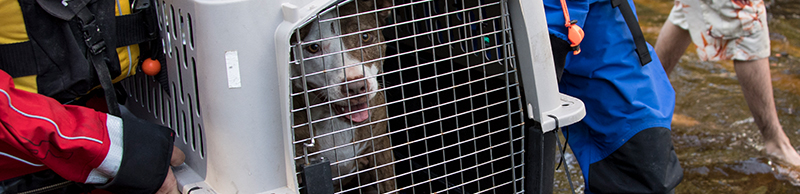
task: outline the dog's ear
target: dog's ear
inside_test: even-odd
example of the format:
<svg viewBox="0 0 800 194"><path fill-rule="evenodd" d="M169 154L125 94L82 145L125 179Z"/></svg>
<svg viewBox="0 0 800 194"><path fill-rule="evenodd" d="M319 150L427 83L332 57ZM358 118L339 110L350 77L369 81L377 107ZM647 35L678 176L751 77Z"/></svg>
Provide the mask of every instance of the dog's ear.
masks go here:
<svg viewBox="0 0 800 194"><path fill-rule="evenodd" d="M308 23L307 25L302 27L298 30L296 29L292 34L290 38L290 45L295 45L302 41L303 38L309 34L311 26ZM290 49L290 56L291 56L290 60L293 61L295 60L295 56L294 49ZM298 38L298 34L299 32L300 36Z"/></svg>
<svg viewBox="0 0 800 194"><path fill-rule="evenodd" d="M377 9L381 9L394 6L393 5L393 0L360 0L363 1L372 1ZM379 25L383 25L387 23L386 20L391 14L392 13L392 9L388 9L383 11L377 12Z"/></svg>
<svg viewBox="0 0 800 194"><path fill-rule="evenodd" d="M389 9L384 11L378 12L379 20L380 24L383 25L387 23L386 21L388 17L392 14L392 10L394 9ZM395 5L394 4L393 0L376 0L377 7L380 9L385 8L392 7Z"/></svg>
<svg viewBox="0 0 800 194"><path fill-rule="evenodd" d="M294 45L295 44L299 42L308 35L309 31L310 33L311 24L307 24L299 29L300 30L295 30L294 34L293 32L290 38L290 44ZM299 38L298 40L298 31L300 35Z"/></svg>

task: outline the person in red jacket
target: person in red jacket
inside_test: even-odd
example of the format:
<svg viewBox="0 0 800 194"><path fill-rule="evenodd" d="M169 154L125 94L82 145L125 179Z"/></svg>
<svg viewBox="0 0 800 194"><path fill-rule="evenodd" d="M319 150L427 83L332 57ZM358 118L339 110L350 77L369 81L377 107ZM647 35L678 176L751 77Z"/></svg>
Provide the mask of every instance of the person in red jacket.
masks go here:
<svg viewBox="0 0 800 194"><path fill-rule="evenodd" d="M63 105L54 99L46 96L17 89L10 75L0 70L0 139L0 193L19 193L36 189L50 188L62 193L86 192L98 188L115 193L178 193L176 181L169 166L176 166L183 163L184 156L182 152L173 146L173 130L138 119L120 105L122 113L120 117L94 110L83 106Z"/></svg>

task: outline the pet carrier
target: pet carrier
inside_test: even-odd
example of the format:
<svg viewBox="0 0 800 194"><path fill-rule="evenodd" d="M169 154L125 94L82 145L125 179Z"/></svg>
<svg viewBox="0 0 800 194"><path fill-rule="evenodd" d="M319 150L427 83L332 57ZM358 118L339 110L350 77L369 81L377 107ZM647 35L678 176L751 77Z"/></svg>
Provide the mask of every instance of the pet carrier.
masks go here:
<svg viewBox="0 0 800 194"><path fill-rule="evenodd" d="M154 77L139 73L122 83L130 96L126 107L141 117L176 130L176 145L187 154L186 163L174 169L181 191L186 193L536 193L552 191L555 137L554 128L578 122L585 114L582 101L558 92L542 4L538 1L504 0L276 0L268 1L243 0L161 0L156 3L167 63L164 76Z"/></svg>

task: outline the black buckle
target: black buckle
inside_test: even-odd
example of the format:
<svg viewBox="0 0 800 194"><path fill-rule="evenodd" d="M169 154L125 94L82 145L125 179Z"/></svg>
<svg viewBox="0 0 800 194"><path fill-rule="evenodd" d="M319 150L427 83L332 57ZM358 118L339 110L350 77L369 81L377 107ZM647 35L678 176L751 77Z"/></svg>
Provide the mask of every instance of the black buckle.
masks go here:
<svg viewBox="0 0 800 194"><path fill-rule="evenodd" d="M87 23L81 22L83 24L82 28L84 41L90 52L95 55L102 53L106 48L106 43L100 35L102 33L100 29L96 24L95 20L93 19Z"/></svg>

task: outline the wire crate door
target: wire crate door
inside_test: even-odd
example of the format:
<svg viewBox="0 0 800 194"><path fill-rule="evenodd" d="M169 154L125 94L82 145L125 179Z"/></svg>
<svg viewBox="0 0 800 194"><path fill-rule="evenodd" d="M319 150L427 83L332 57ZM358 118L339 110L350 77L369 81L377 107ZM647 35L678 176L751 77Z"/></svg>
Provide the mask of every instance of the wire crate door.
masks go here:
<svg viewBox="0 0 800 194"><path fill-rule="evenodd" d="M299 25L292 31L289 73L291 127L299 187L298 192L305 192L304 184L302 167L322 161L329 161L333 179L325 184L331 184L336 193L398 192L421 193L518 193L523 191L523 150L524 140L522 103L512 31L506 2L497 0L436 0L428 1L352 0L332 4Z"/></svg>

